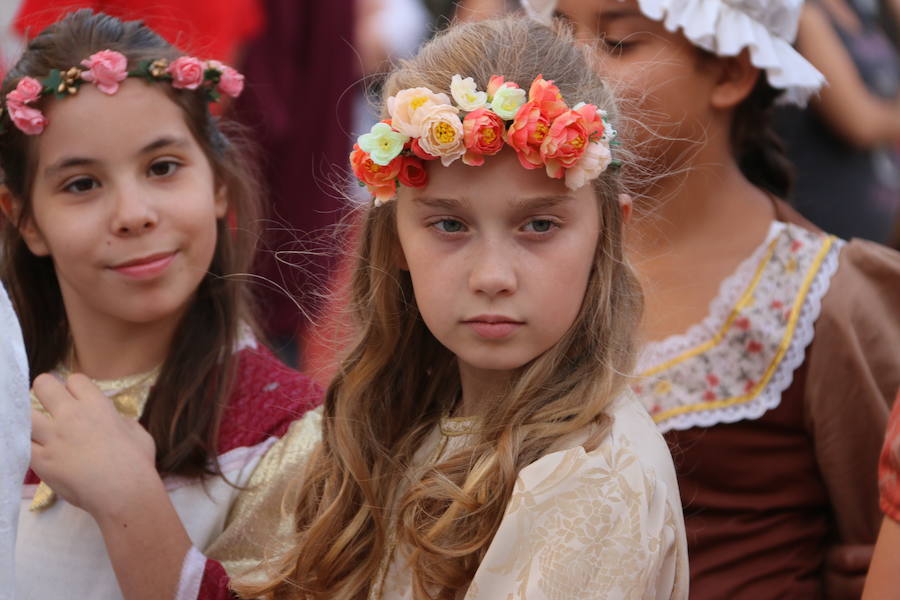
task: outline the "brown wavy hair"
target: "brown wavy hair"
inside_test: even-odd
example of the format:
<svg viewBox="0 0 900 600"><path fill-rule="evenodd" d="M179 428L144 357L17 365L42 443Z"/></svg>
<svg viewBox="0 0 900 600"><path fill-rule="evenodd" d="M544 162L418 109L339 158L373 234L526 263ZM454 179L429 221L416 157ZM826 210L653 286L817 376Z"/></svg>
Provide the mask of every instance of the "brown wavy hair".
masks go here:
<svg viewBox="0 0 900 600"><path fill-rule="evenodd" d="M232 353L222 351L236 346L241 322L255 328L246 284L232 275L248 272L254 254L259 203L254 174L248 170L244 144L238 132L225 133L211 116L203 94L160 86L182 110L187 125L209 161L214 174L215 185L227 188L228 216L217 223L217 242L211 265L179 325L141 421L154 438L157 450L156 465L161 472L192 476L208 473L215 459L219 424L231 386L236 360ZM52 259L31 254L18 230L32 216L31 193L36 162L33 142L3 117L6 132L0 135L0 171L17 207L17 221L4 220L0 271L22 326L31 378L59 366L71 348L70 330ZM182 53L140 22L127 21L81 9L45 29L30 42L19 60L6 76L0 92L4 97L24 75L42 79L54 69L66 70L97 51L111 49L126 55L131 70L144 60L160 58L175 59ZM41 103L58 101L45 97Z"/></svg>
<svg viewBox="0 0 900 600"><path fill-rule="evenodd" d="M460 383L456 358L431 335L418 312L409 273L400 269L395 203L363 210L358 253L352 279L349 305L356 329L356 337L327 392L324 407L323 440L299 480L295 538L289 551L266 566L268 583L236 587L245 596L273 598L366 599L392 546L389 530L395 529L398 543L409 549L415 599L453 598L469 584L500 523L519 471L543 455L564 436L588 429L594 433L585 444L590 450L601 440L609 424L604 409L623 388L633 364L633 334L643 302L635 277L622 256L622 213L617 199L622 185L612 168L594 182L600 217L600 234L585 296L575 321L554 347L519 369L508 389L486 415L472 445L427 468L422 479L410 482L407 476L417 449L451 408ZM448 94L452 75L471 76L482 90L495 73L526 86L540 74L556 83L568 103L592 102L615 118L614 100L568 32L515 16L450 27L391 73L384 87L384 99L405 88L421 86Z"/></svg>

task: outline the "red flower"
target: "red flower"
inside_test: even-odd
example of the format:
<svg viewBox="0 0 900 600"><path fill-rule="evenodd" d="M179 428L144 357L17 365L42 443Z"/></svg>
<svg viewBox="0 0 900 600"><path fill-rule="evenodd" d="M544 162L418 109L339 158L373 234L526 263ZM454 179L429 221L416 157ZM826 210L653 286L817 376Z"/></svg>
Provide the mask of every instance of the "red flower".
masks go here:
<svg viewBox="0 0 900 600"><path fill-rule="evenodd" d="M399 173L398 178L402 185L416 188L423 187L427 184L428 178L421 159L413 156L403 156Z"/></svg>
<svg viewBox="0 0 900 600"><path fill-rule="evenodd" d="M497 114L484 108L480 108L467 114L463 120L464 140L467 151L462 160L466 164L472 166L481 166L484 162L484 156L494 155L502 149L504 141L504 122Z"/></svg>
<svg viewBox="0 0 900 600"><path fill-rule="evenodd" d="M746 348L749 353L759 353L763 349L763 345L759 342L755 340L750 340L747 344Z"/></svg>
<svg viewBox="0 0 900 600"><path fill-rule="evenodd" d="M411 138L410 149L414 155L424 160L436 160L438 157L430 154L420 147L419 142L419 138Z"/></svg>
<svg viewBox="0 0 900 600"><path fill-rule="evenodd" d="M749 331L751 324L749 318L745 317L741 317L736 319L734 323L737 328L744 331Z"/></svg>
<svg viewBox="0 0 900 600"><path fill-rule="evenodd" d="M771 309L774 310L779 310L783 308L783 304L782 302L778 300L774 300L771 304Z"/></svg>
<svg viewBox="0 0 900 600"><path fill-rule="evenodd" d="M712 402L712 401L716 400L717 396L716 393L711 390L706 390L703 396L704 400L708 402Z"/></svg>
<svg viewBox="0 0 900 600"><path fill-rule="evenodd" d="M802 249L803 243L799 240L793 240L790 247L791 252L797 252L801 247Z"/></svg>
<svg viewBox="0 0 900 600"><path fill-rule="evenodd" d="M748 380L745 384L744 391L746 393L750 393L753 389L757 383L753 380Z"/></svg>
<svg viewBox="0 0 900 600"><path fill-rule="evenodd" d="M396 194L396 179L401 169L402 157L398 156L385 167L374 163L368 153L365 152L355 143L350 158L353 174L360 180L379 201L384 202L391 199Z"/></svg>
<svg viewBox="0 0 900 600"><path fill-rule="evenodd" d="M706 378L709 385L709 386L714 387L719 385L720 381L718 377L716 375L712 374L708 374Z"/></svg>

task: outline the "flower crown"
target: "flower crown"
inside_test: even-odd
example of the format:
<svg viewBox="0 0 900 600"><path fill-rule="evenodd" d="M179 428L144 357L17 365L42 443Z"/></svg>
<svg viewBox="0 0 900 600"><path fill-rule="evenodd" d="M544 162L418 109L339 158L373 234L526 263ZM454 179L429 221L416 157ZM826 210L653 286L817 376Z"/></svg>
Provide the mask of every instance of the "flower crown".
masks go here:
<svg viewBox="0 0 900 600"><path fill-rule="evenodd" d="M137 77L152 81L170 81L174 89L203 90L210 102L217 102L223 94L235 98L243 91L244 77L234 69L217 61L204 62L191 56L182 56L170 62L165 58L143 61L132 71L127 70L127 58L121 53L107 49L97 52L81 62L81 67L73 67L63 71L54 68L42 81L27 76L20 79L15 89L6 95L6 110L13 124L26 135L39 135L49 122L41 111L29 105L46 95L54 94L58 99L75 94L84 82L93 83L103 93L113 96L118 90L120 82L129 77ZM0 117L5 110L0 106Z"/></svg>
<svg viewBox="0 0 900 600"><path fill-rule="evenodd" d="M497 154L506 143L515 150L522 166L527 169L545 168L549 178L564 179L568 189L576 190L600 175L611 163L610 144L617 134L606 119L606 113L591 104L580 103L571 108L566 105L557 86L540 75L532 82L527 97L524 89L500 76L491 77L486 91L479 91L472 77L464 78L457 74L452 77L450 88L455 106L444 93L436 93L425 87L404 89L386 100L390 118L374 125L369 133L360 136L350 156L353 171L361 186L366 186L374 197L376 207L396 196L397 182L408 187L423 187L428 183L423 161L438 160L446 167L460 158L466 165L475 166L484 165L485 157Z"/></svg>

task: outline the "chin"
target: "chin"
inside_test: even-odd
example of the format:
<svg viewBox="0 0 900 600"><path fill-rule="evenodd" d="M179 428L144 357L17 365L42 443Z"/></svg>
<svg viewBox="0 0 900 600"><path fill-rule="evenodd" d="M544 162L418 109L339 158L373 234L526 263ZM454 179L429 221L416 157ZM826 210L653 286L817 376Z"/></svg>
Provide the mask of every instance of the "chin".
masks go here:
<svg viewBox="0 0 900 600"><path fill-rule="evenodd" d="M520 368L535 358L534 356L526 357L510 356L511 353L505 353L502 349L498 349L493 352L471 356L465 356L462 354L457 354L458 358L470 366L479 370L492 371L512 371Z"/></svg>

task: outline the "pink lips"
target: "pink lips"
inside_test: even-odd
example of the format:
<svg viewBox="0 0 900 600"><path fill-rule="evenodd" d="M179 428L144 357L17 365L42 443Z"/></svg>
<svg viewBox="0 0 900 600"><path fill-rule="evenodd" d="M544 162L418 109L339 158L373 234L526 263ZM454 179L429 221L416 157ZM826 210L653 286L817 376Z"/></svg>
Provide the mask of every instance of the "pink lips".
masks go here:
<svg viewBox="0 0 900 600"><path fill-rule="evenodd" d="M475 333L481 337L488 339L501 339L510 335L525 323L499 315L480 315L463 322L472 328Z"/></svg>
<svg viewBox="0 0 900 600"><path fill-rule="evenodd" d="M113 270L127 277L135 279L147 279L155 277L159 275L169 266L176 256L175 252L160 253L128 261L112 267Z"/></svg>

